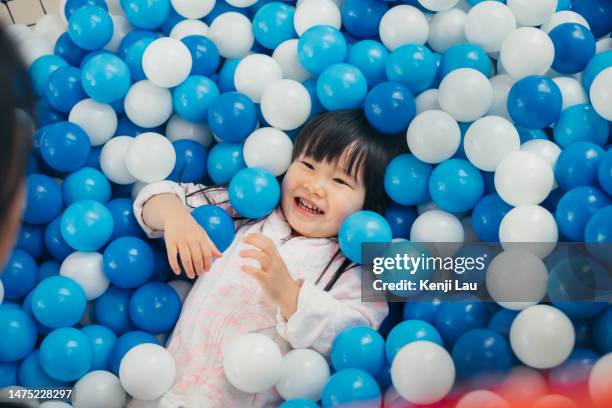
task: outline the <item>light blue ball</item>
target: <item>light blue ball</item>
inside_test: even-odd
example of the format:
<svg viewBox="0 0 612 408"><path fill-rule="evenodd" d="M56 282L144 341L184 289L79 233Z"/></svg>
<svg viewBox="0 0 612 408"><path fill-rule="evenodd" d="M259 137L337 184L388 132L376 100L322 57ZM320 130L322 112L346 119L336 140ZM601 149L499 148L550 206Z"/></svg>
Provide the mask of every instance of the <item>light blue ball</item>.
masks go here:
<svg viewBox="0 0 612 408"><path fill-rule="evenodd" d="M43 325L53 329L63 327L71 326L79 322L83 315L87 305L87 301L85 293L80 285L72 279L65 276L51 276L39 283L33 292L32 303L32 311L37 320Z"/></svg>
<svg viewBox="0 0 612 408"><path fill-rule="evenodd" d="M344 255L353 262L360 264L362 263L361 252L362 243L377 242L387 243L391 241L392 237L392 233L391 228L385 218L379 214L371 211L359 211L348 216L342 223L338 235L339 245Z"/></svg>
<svg viewBox="0 0 612 408"><path fill-rule="evenodd" d="M368 89L365 76L354 66L344 63L338 63L327 68L321 73L317 81L317 96L322 105L329 111L333 111L347 109L354 109L360 107L366 97Z"/></svg>
<svg viewBox="0 0 612 408"><path fill-rule="evenodd" d="M73 381L79 379L88 372L91 366L92 354L92 350L88 338L80 330L70 327L63 327L55 330L47 335L40 345L40 363L43 369L51 378L61 381Z"/></svg>
<svg viewBox="0 0 612 408"><path fill-rule="evenodd" d="M336 406L340 407L348 405L365 406L380 406L381 402L381 394L380 389L374 378L364 371L356 369L349 368L337 372L332 375L325 386L322 393L321 400L323 407L332 407Z"/></svg>
<svg viewBox="0 0 612 408"><path fill-rule="evenodd" d="M260 44L269 49L273 50L280 44L285 41L294 38L298 38L293 23L295 11L295 7L281 2L270 2L261 7L255 14L253 20L253 31L255 38Z"/></svg>
<svg viewBox="0 0 612 408"><path fill-rule="evenodd" d="M241 58L235 58L226 60L219 71L217 82L218 87L220 92L224 93L229 92L236 91L234 83L234 75ZM219 2L216 3L219 4Z"/></svg>
<svg viewBox="0 0 612 408"><path fill-rule="evenodd" d="M37 329L33 319L25 312L18 308L11 308L0 305L0 362L15 362L24 358L33 350L37 339Z"/></svg>
<svg viewBox="0 0 612 408"><path fill-rule="evenodd" d="M298 44L298 59L305 69L314 74L319 74L332 65L340 63L344 61L347 53L347 44L345 39L338 29L327 25L318 25L310 28L301 35Z"/></svg>
<svg viewBox="0 0 612 408"><path fill-rule="evenodd" d="M93 99L99 102L106 103L112 103L120 100L125 97L131 85L131 75L128 65L118 57L112 54L106 53L101 53L88 60L84 65L82 71L81 80L83 88L88 95Z"/></svg>
<svg viewBox="0 0 612 408"><path fill-rule="evenodd" d="M597 75L607 68L612 67L612 50L608 50L597 54L591 59L583 71L582 80L583 85L586 92L590 92L591 85Z"/></svg>
<svg viewBox="0 0 612 408"><path fill-rule="evenodd" d="M108 328L102 325L90 324L83 328L82 331L89 340L92 351L92 355L91 370L104 370L109 371L110 367L109 357L117 340L117 336Z"/></svg>
<svg viewBox="0 0 612 408"><path fill-rule="evenodd" d="M292 400L287 400L280 404L278 408L319 408L319 405L318 405L314 402L310 400L302 399L290 399Z"/></svg>
<svg viewBox="0 0 612 408"><path fill-rule="evenodd" d="M439 69L439 77L443 78L454 70L462 68L471 68L480 72L490 78L492 70L491 61L487 53L478 45L467 43L462 43L454 45L447 49L442 56Z"/></svg>
<svg viewBox="0 0 612 408"><path fill-rule="evenodd" d="M436 329L428 322L420 320L405 320L394 327L389 334L385 346L387 361L392 362L398 352L407 344L417 341L429 341L437 344L443 346L442 338Z"/></svg>
<svg viewBox="0 0 612 408"><path fill-rule="evenodd" d="M139 28L152 30L163 24L170 14L171 7L170 0L120 0L121 7L124 12L127 19L132 25Z"/></svg>
<svg viewBox="0 0 612 408"><path fill-rule="evenodd" d="M142 38L134 43L128 48L125 60L129 70L131 79L135 82L147 79L142 65L142 61L146 48L155 40L151 38Z"/></svg>
<svg viewBox="0 0 612 408"><path fill-rule="evenodd" d="M612 149L608 149L604 155L601 159L598 169L598 180L601 187L609 196L612 196Z"/></svg>
<svg viewBox="0 0 612 408"><path fill-rule="evenodd" d="M104 204L111 198L111 186L109 181L101 171L89 167L85 167L77 171L68 175L64 181L62 186L65 204L68 205L80 200L87 199L97 201Z"/></svg>
<svg viewBox="0 0 612 408"><path fill-rule="evenodd" d="M212 180L217 184L228 183L237 172L246 167L243 155L243 148L242 144L234 143L218 143L209 152L207 163L207 171Z"/></svg>
<svg viewBox="0 0 612 408"><path fill-rule="evenodd" d="M79 251L95 251L99 249L107 243L112 235L113 229L113 220L112 215L108 209L102 204L96 201L90 200L80 200L70 205L64 212L61 218L61 233L63 238L70 246Z"/></svg>
<svg viewBox="0 0 612 408"><path fill-rule="evenodd" d="M346 60L347 63L354 66L361 71L366 78L368 84L368 88L370 89L382 82L386 80L385 68L389 53L382 43L372 40L367 39L355 43L349 48Z"/></svg>
<svg viewBox="0 0 612 408"><path fill-rule="evenodd" d="M363 370L374 377L378 376L382 371L385 365L385 342L382 336L375 330L366 326L355 326L344 330L337 335L332 345L331 356L331 360L335 371L351 368Z"/></svg>
<svg viewBox="0 0 612 408"><path fill-rule="evenodd" d="M588 104L578 104L566 108L561 114L558 121L554 125L553 131L555 142L562 148L576 141L582 141L591 142L601 146L605 145L608 139L609 131L609 123L596 112L592 105Z"/></svg>
<svg viewBox="0 0 612 408"><path fill-rule="evenodd" d="M385 191L394 202L403 205L415 205L424 203L430 200L429 189L429 179L434 167L427 163L421 161L411 154L403 154L394 158L387 166L384 179L384 183Z"/></svg>
<svg viewBox="0 0 612 408"><path fill-rule="evenodd" d="M443 210L450 212L462 212L467 211L473 208L482 196L484 191L484 181L479 170L466 160L458 159L451 159L441 163L435 168L431 174L429 182L429 190L433 201Z"/></svg>
<svg viewBox="0 0 612 408"><path fill-rule="evenodd" d="M18 383L18 363L10 363L0 362L0 386L2 388L14 385ZM293 407L297 408L298 406Z"/></svg>
<svg viewBox="0 0 612 408"><path fill-rule="evenodd" d="M436 78L438 69L436 56L426 47L412 44L408 44L397 48L391 53L387 59L385 68L387 79L391 81L399 82L405 85L415 94L419 93L429 88Z"/></svg>
<svg viewBox="0 0 612 408"><path fill-rule="evenodd" d="M95 6L84 6L77 9L68 21L68 32L73 42L81 48L87 50L95 50L103 48L112 38L114 28L112 19L107 11L102 8Z"/></svg>
<svg viewBox="0 0 612 408"><path fill-rule="evenodd" d="M38 349L35 349L31 354L21 361L18 374L19 378L19 385L30 388L53 388L68 387L69 382L56 380L50 377L43 369L40 363L40 353Z"/></svg>
<svg viewBox="0 0 612 408"><path fill-rule="evenodd" d="M68 63L61 57L54 55L44 55L44 56L37 58L32 64L29 69L29 74L32 84L34 90L39 97L45 97L47 85L50 77L53 72L62 67L68 66Z"/></svg>
<svg viewBox="0 0 612 408"><path fill-rule="evenodd" d="M209 108L214 101L218 98L220 94L217 86L213 81L206 77L198 75L190 76L173 90L173 104L177 114L188 121L197 122L202 122L206 120Z"/></svg>
<svg viewBox="0 0 612 408"><path fill-rule="evenodd" d="M280 196L280 187L275 177L267 170L255 167L250 167L239 171L231 180L228 189L230 202L233 208L241 215L248 218L255 219L261 218L272 212L279 202Z"/></svg>

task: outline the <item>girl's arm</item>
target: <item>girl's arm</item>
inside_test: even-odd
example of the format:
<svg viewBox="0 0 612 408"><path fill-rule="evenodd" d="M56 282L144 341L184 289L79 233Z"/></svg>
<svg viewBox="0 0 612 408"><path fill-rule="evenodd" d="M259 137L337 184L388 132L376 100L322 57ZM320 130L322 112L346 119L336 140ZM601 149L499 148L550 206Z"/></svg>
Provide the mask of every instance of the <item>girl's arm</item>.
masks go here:
<svg viewBox="0 0 612 408"><path fill-rule="evenodd" d="M355 326L367 326L377 329L388 314L388 307L386 302L361 302L361 267L356 267L345 271L328 293L310 281L303 282L299 292L296 310L287 321L279 309L277 316L277 332L295 348L312 348L325 355L329 355L333 341L340 332L347 328Z"/></svg>

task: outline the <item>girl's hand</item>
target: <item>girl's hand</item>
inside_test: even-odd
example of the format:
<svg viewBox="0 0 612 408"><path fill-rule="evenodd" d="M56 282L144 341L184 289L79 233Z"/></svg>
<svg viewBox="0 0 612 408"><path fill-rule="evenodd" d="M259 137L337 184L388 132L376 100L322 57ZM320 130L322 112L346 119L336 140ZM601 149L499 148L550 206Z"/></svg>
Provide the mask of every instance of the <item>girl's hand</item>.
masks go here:
<svg viewBox="0 0 612 408"><path fill-rule="evenodd" d="M300 287L292 278L284 262L272 240L265 236L260 234L249 234L242 241L257 248L240 251L239 255L244 258L251 258L256 260L260 263L260 268L248 265L242 266L241 270L258 280L262 288L274 303L278 305L286 320L297 310L297 303Z"/></svg>
<svg viewBox="0 0 612 408"><path fill-rule="evenodd" d="M177 213L167 219L164 225L164 237L167 249L168 260L173 271L177 276L181 272L177 258L180 256L181 262L186 273L189 278L194 278L209 270L211 266L213 258L221 257L222 253L218 250L205 231L195 220L189 213Z"/></svg>

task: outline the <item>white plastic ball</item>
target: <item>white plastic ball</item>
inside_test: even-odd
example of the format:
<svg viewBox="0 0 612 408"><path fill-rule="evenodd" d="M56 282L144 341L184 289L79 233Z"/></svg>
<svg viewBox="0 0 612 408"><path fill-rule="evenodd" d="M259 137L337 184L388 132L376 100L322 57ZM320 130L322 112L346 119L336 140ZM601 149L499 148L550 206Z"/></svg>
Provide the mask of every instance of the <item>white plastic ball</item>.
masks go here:
<svg viewBox="0 0 612 408"><path fill-rule="evenodd" d="M243 58L237 65L234 75L234 84L237 91L245 94L255 103L260 103L263 92L274 82L283 78L283 72L281 67L276 60L269 56L264 54L252 54Z"/></svg>
<svg viewBox="0 0 612 408"><path fill-rule="evenodd" d="M147 78L154 84L163 88L169 88L177 86L181 83L189 76L192 66L192 58L189 50L185 44L176 38L163 37L153 41L147 46L143 54L142 63L143 70Z"/></svg>
<svg viewBox="0 0 612 408"><path fill-rule="evenodd" d="M609 38L603 38L597 41L596 44L596 54L610 50L612 50L612 37L607 37Z"/></svg>
<svg viewBox="0 0 612 408"><path fill-rule="evenodd" d="M563 104L562 107L562 111L572 106L579 104L587 104L589 101L586 91L582 85L576 78L560 76L552 79L555 82L559 88L561 92Z"/></svg>
<svg viewBox="0 0 612 408"><path fill-rule="evenodd" d="M301 36L305 31L314 26L319 25L328 25L340 29L341 25L341 15L340 10L336 4L329 0L308 0L298 5L295 11L294 20L294 27L298 36Z"/></svg>
<svg viewBox="0 0 612 408"><path fill-rule="evenodd" d="M98 146L102 145L112 138L117 129L118 123L117 114L111 105L98 102L92 99L84 99L75 104L70 112L68 120L80 126L88 135L92 146Z"/></svg>
<svg viewBox="0 0 612 408"><path fill-rule="evenodd" d="M604 407L609 406L612 401L612 353L609 353L599 358L599 359L592 368L589 377L589 384L588 382L590 396L597 407Z"/></svg>
<svg viewBox="0 0 612 408"><path fill-rule="evenodd" d="M53 47L48 40L37 34L36 34L24 40L18 45L18 49L27 67L28 67L37 59L45 55L53 54Z"/></svg>
<svg viewBox="0 0 612 408"><path fill-rule="evenodd" d="M148 401L153 400L158 398L170 389L174 382L176 373L176 368L174 360L168 351L164 348L156 344L146 343L136 346L128 351L121 360L119 372L119 376L121 384L126 391L136 399Z"/></svg>
<svg viewBox="0 0 612 408"><path fill-rule="evenodd" d="M172 6L177 13L182 16L188 19L199 19L209 14L213 9L216 3L216 0L171 0Z"/></svg>
<svg viewBox="0 0 612 408"><path fill-rule="evenodd" d="M304 124L310 115L311 107L311 101L310 96L306 88L300 83L296 81L288 79L282 79L274 82L263 92L261 99L261 111L264 118L271 126L284 130L292 130Z"/></svg>
<svg viewBox="0 0 612 408"><path fill-rule="evenodd" d="M612 121L612 66L604 70L595 77L590 89L590 100L596 112L602 117L609 121Z"/></svg>
<svg viewBox="0 0 612 408"><path fill-rule="evenodd" d="M125 15L125 14L120 4L120 0L106 0L107 5L109 14L114 15ZM64 0L59 0L62 1Z"/></svg>
<svg viewBox="0 0 612 408"><path fill-rule="evenodd" d="M502 199L509 204L515 206L530 204L538 204L545 200L551 191L553 186L554 178L553 171L548 163L536 154L526 151L519 151L511 153L504 158L495 170L494 181L496 190Z"/></svg>
<svg viewBox="0 0 612 408"><path fill-rule="evenodd" d="M539 369L546 369L554 367L565 361L570 354L575 344L575 330L569 318L560 310L548 305L535 305L525 309L518 314L511 325L509 336L512 349L521 362L531 367Z"/></svg>
<svg viewBox="0 0 612 408"><path fill-rule="evenodd" d="M322 355L311 349L294 349L285 354L282 361L282 368L280 379L276 384L276 389L283 399L287 400L294 399L305 399L316 401L320 399L322 391L330 376L330 369L326 360Z"/></svg>
<svg viewBox="0 0 612 408"><path fill-rule="evenodd" d="M136 136L125 156L126 167L133 177L140 181L147 183L151 183L163 180L171 173L175 165L176 159L176 153L172 144L165 136L152 132L147 132Z"/></svg>
<svg viewBox="0 0 612 408"><path fill-rule="evenodd" d="M433 201L429 201L422 204L418 204L417 207L417 214L420 215L426 212L434 210L440 210L440 208Z"/></svg>
<svg viewBox="0 0 612 408"><path fill-rule="evenodd" d="M183 303L193 285L190 283L184 280L180 279L176 279L168 282L166 283L173 288L179 296L181 303Z"/></svg>
<svg viewBox="0 0 612 408"><path fill-rule="evenodd" d="M127 399L126 393L121 384L119 379L111 372L99 370L89 372L78 380L74 386L71 398L72 405L76 408L120 408L124 407Z"/></svg>
<svg viewBox="0 0 612 408"><path fill-rule="evenodd" d="M521 310L540 302L546 296L548 275L546 266L543 261L531 252L520 249L501 252L492 260L487 269L485 282L487 290L494 301L504 308L512 310Z"/></svg>
<svg viewBox="0 0 612 408"><path fill-rule="evenodd" d="M515 30L517 26L516 19L511 9L504 4L496 1L485 1L477 4L469 11L465 24L465 33L468 41L480 46L487 52L496 52L500 50L503 42L508 35Z"/></svg>
<svg viewBox="0 0 612 408"><path fill-rule="evenodd" d="M87 300L94 300L103 294L109 286L110 283L103 270L102 263L102 255L97 252L75 252L71 254L62 262L59 274L68 277L72 279L81 286L85 293Z"/></svg>
<svg viewBox="0 0 612 408"><path fill-rule="evenodd" d="M258 167L263 168L271 172L273 176L277 177L285 173L291 163L293 144L290 138L283 131L270 127L264 127L256 130L249 135L244 144L243 150L244 160L248 167Z"/></svg>
<svg viewBox="0 0 612 408"><path fill-rule="evenodd" d="M283 74L283 78L295 80L299 82L303 82L312 77L312 74L303 67L298 58L297 54L298 40L296 39L291 39L283 42L277 46L272 55L272 58L280 65Z"/></svg>
<svg viewBox="0 0 612 408"><path fill-rule="evenodd" d="M411 44L424 45L429 36L429 22L423 13L418 8L408 5L397 5L388 10L382 17L379 27L379 35L384 45L391 51L405 44Z"/></svg>
<svg viewBox="0 0 612 408"><path fill-rule="evenodd" d="M489 79L493 89L493 101L487 115L491 115L500 116L507 119L510 119L507 105L508 97L510 90L516 81L516 79L506 74L500 74Z"/></svg>
<svg viewBox="0 0 612 408"><path fill-rule="evenodd" d="M40 35L36 32L30 27L26 25L22 24L12 24L6 26L5 29L6 34L16 43L20 43L27 39Z"/></svg>
<svg viewBox="0 0 612 408"><path fill-rule="evenodd" d="M144 128L154 128L166 122L173 112L172 93L166 88L157 86L148 80L142 80L132 85L128 91L124 101L124 107L127 117L135 124Z"/></svg>
<svg viewBox="0 0 612 408"><path fill-rule="evenodd" d="M438 89L429 89L419 94L415 99L416 105L416 114L419 115L425 111L432 110L442 110L439 104L438 99L439 92Z"/></svg>
<svg viewBox="0 0 612 408"><path fill-rule="evenodd" d="M221 56L228 59L244 57L248 54L254 42L254 35L252 29L252 22L245 16L236 12L226 12L216 17L210 25L208 36L216 45Z"/></svg>
<svg viewBox="0 0 612 408"><path fill-rule="evenodd" d="M586 19L579 13L568 10L565 10L554 13L548 21L541 26L541 28L544 32L549 33L556 27L562 24L569 23L576 23L584 26L590 29L590 26Z"/></svg>
<svg viewBox="0 0 612 408"><path fill-rule="evenodd" d="M539 29L530 27L521 27L509 34L504 41L501 47L500 54L500 61L507 73L518 79L531 75L543 75L551 68L554 58L554 46L549 36L543 31Z"/></svg>
<svg viewBox="0 0 612 408"><path fill-rule="evenodd" d="M510 404L503 398L494 392L487 390L475 390L464 395L457 403L456 408L511 408Z"/></svg>
<svg viewBox="0 0 612 408"><path fill-rule="evenodd" d="M177 23L172 29L170 33L170 37L179 40L192 35L207 36L209 31L209 26L201 20L193 19L187 19Z"/></svg>
<svg viewBox="0 0 612 408"><path fill-rule="evenodd" d="M458 148L461 142L461 132L458 123L453 117L444 111L436 110L428 110L417 115L410 124L407 130L407 142L411 152L420 160L429 163L436 164L448 159L454 155Z"/></svg>
<svg viewBox="0 0 612 408"><path fill-rule="evenodd" d="M487 77L477 70L469 68L462 68L450 72L441 82L439 88L439 102L444 111L448 113L458 121L463 122L471 122L485 115L489 110L493 101L493 89L490 82Z"/></svg>
<svg viewBox="0 0 612 408"><path fill-rule="evenodd" d="M74 406L67 403L61 401L55 400L50 400L52 401L47 401L40 404L39 408L71 408Z"/></svg>
<svg viewBox="0 0 612 408"><path fill-rule="evenodd" d="M411 228L410 235L410 241L421 243L434 243L433 245L426 244L427 248L440 254L440 256L451 256L459 250L464 240L464 231L460 220L453 214L440 210L434 210L424 212L416 218Z"/></svg>
<svg viewBox="0 0 612 408"><path fill-rule="evenodd" d="M453 8L460 0L417 0L422 6L431 11L438 12L448 10Z"/></svg>
<svg viewBox="0 0 612 408"><path fill-rule="evenodd" d="M392 383L396 390L406 401L416 404L431 404L443 399L450 391L455 381L455 369L453 361L448 352L438 344L427 341L417 341L408 344L400 349L393 360L390 371Z"/></svg>
<svg viewBox="0 0 612 408"><path fill-rule="evenodd" d="M56 41L66 30L66 23L56 14L49 13L43 16L39 19L34 27L34 31L40 35L48 41L51 45L55 45Z"/></svg>
<svg viewBox="0 0 612 408"><path fill-rule="evenodd" d="M520 139L518 131L511 122L504 118L497 116L486 116L475 121L468 129L464 138L464 147L465 153L469 161L476 167L481 170L490 172L495 170L501 161L512 152L520 149Z"/></svg>
<svg viewBox="0 0 612 408"><path fill-rule="evenodd" d="M544 258L550 254L556 245L558 238L558 229L553 215L543 207L535 205L521 205L510 210L502 219L499 230L499 239L502 245L505 250L516 249L524 249L530 251L540 258Z"/></svg>
<svg viewBox="0 0 612 408"><path fill-rule="evenodd" d="M169 140L173 142L177 140L187 139L195 141L201 144L206 148L210 147L212 140L212 133L210 129L206 124L191 122L184 119L177 115L173 115L168 122L166 126L166 135Z"/></svg>
<svg viewBox="0 0 612 408"><path fill-rule="evenodd" d="M556 0L507 0L507 4L515 15L518 23L522 26L539 26L550 20L556 10L558 1Z"/></svg>
<svg viewBox="0 0 612 408"><path fill-rule="evenodd" d="M130 174L125 163L125 156L135 138L128 136L117 136L108 141L101 150L100 159L100 167L102 171L109 180L118 184L132 184L137 180Z"/></svg>
<svg viewBox="0 0 612 408"><path fill-rule="evenodd" d="M256 0L227 0L227 3L231 5L232 6L239 8L244 8L249 7L253 5L258 1Z"/></svg>
<svg viewBox="0 0 612 408"><path fill-rule="evenodd" d="M530 140L521 145L521 150L530 152L534 153L546 161L551 167L554 174L554 169L558 158L561 152L561 148L557 144L553 142L548 140L538 139L533 139L535 140ZM556 180L553 183L553 189L557 187Z"/></svg>
<svg viewBox="0 0 612 408"><path fill-rule="evenodd" d="M280 378L283 366L281 353L276 343L269 338L262 334L256 333L250 333L241 336L227 346L224 352L224 359L223 364L226 377L230 383L243 392L254 393L265 391L274 385Z"/></svg>
<svg viewBox="0 0 612 408"><path fill-rule="evenodd" d="M121 15L116 16L111 14L111 18L113 23L113 32L111 40L105 45L104 49L112 51L117 52L120 46L121 42L129 32L130 32L134 29L125 16Z"/></svg>
<svg viewBox="0 0 612 408"><path fill-rule="evenodd" d="M467 13L457 8L452 9L436 13L429 22L429 36L427 41L432 50L439 53L443 53L449 48L454 45L466 42L465 29L465 22L467 17Z"/></svg>
<svg viewBox="0 0 612 408"><path fill-rule="evenodd" d="M141 190L149 184L150 183L139 181L138 181L134 183L134 184L131 191L131 197L134 201L136 199Z"/></svg>

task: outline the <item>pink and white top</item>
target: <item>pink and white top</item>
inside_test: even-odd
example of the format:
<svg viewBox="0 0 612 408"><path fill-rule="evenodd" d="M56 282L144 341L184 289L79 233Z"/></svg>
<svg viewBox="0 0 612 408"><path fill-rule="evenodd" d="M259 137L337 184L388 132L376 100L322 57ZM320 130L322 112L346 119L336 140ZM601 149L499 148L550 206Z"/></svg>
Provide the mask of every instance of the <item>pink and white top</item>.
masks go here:
<svg viewBox="0 0 612 408"><path fill-rule="evenodd" d="M332 263L319 283L315 283L327 264L339 248L337 239L298 237L288 239L291 229L279 207L259 222L239 228L232 244L213 264L210 270L198 278L186 299L179 319L167 346L176 363L177 374L174 386L156 402L141 405L136 400L129 406L189 407L276 407L282 400L274 388L258 394L245 393L235 388L226 380L223 369L223 348L241 335L256 332L267 336L277 343L283 354L293 348L312 348L328 358L332 343L337 334L349 326L365 325L377 329L387 314L387 304L383 302L361 302L361 280L359 267L348 269L328 292L323 289L344 259L341 255ZM286 321L277 306L269 301L256 280L241 271L241 266L250 260L239 257L238 252L252 246L242 243L242 238L248 233L260 233L274 240L293 278L301 284L296 312ZM204 186L163 181L143 187L134 204L135 217L150 238L162 237L164 232L153 230L144 224L142 217L143 206L153 196L162 193L174 193L187 205L193 207L227 201L227 190L218 190L186 196L199 190ZM219 205L231 214L235 213L228 202Z"/></svg>

